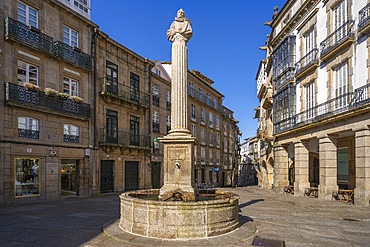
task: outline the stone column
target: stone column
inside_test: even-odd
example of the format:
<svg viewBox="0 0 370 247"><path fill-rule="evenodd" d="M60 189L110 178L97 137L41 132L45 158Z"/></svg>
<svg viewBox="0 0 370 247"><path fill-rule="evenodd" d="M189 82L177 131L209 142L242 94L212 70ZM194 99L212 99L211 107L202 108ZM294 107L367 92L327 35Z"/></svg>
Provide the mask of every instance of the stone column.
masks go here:
<svg viewBox="0 0 370 247"><path fill-rule="evenodd" d="M337 153L336 140L333 140L327 136L319 137L319 171L320 175L319 180L319 184L318 188L319 192L318 198L322 200L332 200L332 193L334 190L338 190L337 179Z"/></svg>
<svg viewBox="0 0 370 247"><path fill-rule="evenodd" d="M171 94L172 98L171 117L171 132L185 132L190 134L190 132L187 128L187 80L188 60L188 56L187 51L186 42L185 38L178 34L176 35L178 36L172 45L172 79Z"/></svg>
<svg viewBox="0 0 370 247"><path fill-rule="evenodd" d="M285 147L281 145L278 145L274 147L274 169L275 173L274 182L274 187L275 191L283 192L285 186L289 186L288 173L288 153Z"/></svg>
<svg viewBox="0 0 370 247"><path fill-rule="evenodd" d="M195 193L193 185L194 181L194 149L193 147L196 143L195 138L191 136L191 132L187 128L187 82L188 58L186 45L192 36L191 22L185 16L185 12L181 9L177 12L177 16L167 32L167 37L172 43L172 78L171 89L172 97L171 118L171 130L167 136L159 139L164 145L164 184L160 190L159 198L163 200L180 199L186 201L195 201Z"/></svg>
<svg viewBox="0 0 370 247"><path fill-rule="evenodd" d="M299 196L305 195L304 194L305 189L310 187L309 178L309 150L305 147L307 146L307 142L303 142L299 141L294 143L295 165L294 170L295 168L294 195Z"/></svg>
<svg viewBox="0 0 370 247"><path fill-rule="evenodd" d="M356 187L354 190L354 204L360 205L369 206L370 200L370 140L370 132L368 128L363 128L365 129L356 130L355 135L355 155L356 177Z"/></svg>

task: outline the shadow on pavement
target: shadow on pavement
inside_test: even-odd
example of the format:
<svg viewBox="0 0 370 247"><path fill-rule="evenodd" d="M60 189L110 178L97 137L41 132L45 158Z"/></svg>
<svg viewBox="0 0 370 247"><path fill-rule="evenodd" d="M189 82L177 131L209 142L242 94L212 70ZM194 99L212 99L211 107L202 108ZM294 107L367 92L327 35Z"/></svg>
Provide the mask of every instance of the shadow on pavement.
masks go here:
<svg viewBox="0 0 370 247"><path fill-rule="evenodd" d="M255 200L251 200L247 202L240 204L239 205L239 211L240 213L240 209L251 205L261 201L264 201L264 199L259 199Z"/></svg>

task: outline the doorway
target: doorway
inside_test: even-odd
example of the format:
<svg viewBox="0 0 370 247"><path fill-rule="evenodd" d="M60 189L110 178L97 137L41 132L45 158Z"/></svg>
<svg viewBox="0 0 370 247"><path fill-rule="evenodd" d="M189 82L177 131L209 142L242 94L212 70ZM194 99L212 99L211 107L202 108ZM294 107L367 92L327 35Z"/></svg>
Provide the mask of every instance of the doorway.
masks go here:
<svg viewBox="0 0 370 247"><path fill-rule="evenodd" d="M71 194L76 194L78 186L77 185L77 179L78 161L76 160L61 160L61 193L62 195Z"/></svg>
<svg viewBox="0 0 370 247"><path fill-rule="evenodd" d="M135 161L126 161L125 164L125 191L136 190L138 189L139 181L139 162Z"/></svg>
<svg viewBox="0 0 370 247"><path fill-rule="evenodd" d="M100 193L102 194L106 193L110 193L114 192L114 161L112 160L101 160L101 168L100 187Z"/></svg>
<svg viewBox="0 0 370 247"><path fill-rule="evenodd" d="M161 186L160 180L161 170L161 163L159 162L152 162L151 165L151 176L152 188L155 189L159 189Z"/></svg>

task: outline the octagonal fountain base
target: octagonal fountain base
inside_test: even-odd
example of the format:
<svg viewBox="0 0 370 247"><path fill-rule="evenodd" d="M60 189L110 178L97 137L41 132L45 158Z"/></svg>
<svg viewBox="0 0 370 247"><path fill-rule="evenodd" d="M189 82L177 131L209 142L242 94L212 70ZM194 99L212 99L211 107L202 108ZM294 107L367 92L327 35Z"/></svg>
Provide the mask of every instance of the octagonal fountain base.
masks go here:
<svg viewBox="0 0 370 247"><path fill-rule="evenodd" d="M224 234L235 230L238 226L238 202L239 198L237 195L221 191L215 191L215 194L200 195L196 201L162 201L158 200L159 190L144 190L142 191L128 192L120 195L121 215L119 224L120 228L130 233L137 234L142 236L169 239L205 238Z"/></svg>

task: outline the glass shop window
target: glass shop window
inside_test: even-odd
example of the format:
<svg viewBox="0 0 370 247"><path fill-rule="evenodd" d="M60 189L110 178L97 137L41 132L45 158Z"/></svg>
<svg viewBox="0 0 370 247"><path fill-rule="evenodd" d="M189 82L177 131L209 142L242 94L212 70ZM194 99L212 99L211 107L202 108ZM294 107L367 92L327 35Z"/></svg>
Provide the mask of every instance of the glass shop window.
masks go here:
<svg viewBox="0 0 370 247"><path fill-rule="evenodd" d="M15 196L29 196L40 195L40 180L39 182L41 168L40 167L41 163L40 159L32 158L15 158L15 177L16 175L15 182Z"/></svg>

